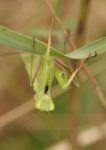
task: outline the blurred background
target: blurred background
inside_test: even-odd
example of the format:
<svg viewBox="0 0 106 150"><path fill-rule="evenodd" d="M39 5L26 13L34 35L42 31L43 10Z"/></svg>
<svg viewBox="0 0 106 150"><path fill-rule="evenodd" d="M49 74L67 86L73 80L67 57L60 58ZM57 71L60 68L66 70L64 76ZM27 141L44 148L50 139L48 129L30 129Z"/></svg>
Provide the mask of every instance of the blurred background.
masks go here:
<svg viewBox="0 0 106 150"><path fill-rule="evenodd" d="M57 108L51 113L40 112L34 108L33 91L29 84L29 79L26 72L24 65L19 55L9 55L7 56L0 56L0 150L68 150L72 149L75 150L79 149L90 150L106 150L106 113L103 108L90 82L86 76L81 70L79 77L80 86L81 87L77 88L73 86L67 91L62 91L60 87L57 84L52 90L52 94L54 98L54 102ZM62 20L66 28L71 31L71 36L75 41L78 47L82 46L86 43L97 39L101 37L106 36L106 0L50 0L57 14ZM48 37L48 32L52 15L44 0L0 0L0 24L4 26L8 27L18 32L27 34L31 36L36 35L40 39L46 42ZM101 88L106 97L106 54L103 54L92 59L87 62L90 69ZM64 44L65 38L60 28L57 24L54 30L53 41L52 45L57 48L64 50ZM0 46L0 53L10 53L15 52L15 50L4 46Z"/></svg>

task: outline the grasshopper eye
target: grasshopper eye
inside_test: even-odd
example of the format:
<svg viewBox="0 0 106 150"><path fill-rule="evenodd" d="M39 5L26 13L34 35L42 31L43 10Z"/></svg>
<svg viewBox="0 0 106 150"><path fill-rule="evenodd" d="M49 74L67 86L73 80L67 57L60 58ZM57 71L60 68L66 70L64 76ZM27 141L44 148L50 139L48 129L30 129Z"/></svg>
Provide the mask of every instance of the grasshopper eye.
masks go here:
<svg viewBox="0 0 106 150"><path fill-rule="evenodd" d="M47 84L45 87L44 93L47 93L49 88L49 86Z"/></svg>

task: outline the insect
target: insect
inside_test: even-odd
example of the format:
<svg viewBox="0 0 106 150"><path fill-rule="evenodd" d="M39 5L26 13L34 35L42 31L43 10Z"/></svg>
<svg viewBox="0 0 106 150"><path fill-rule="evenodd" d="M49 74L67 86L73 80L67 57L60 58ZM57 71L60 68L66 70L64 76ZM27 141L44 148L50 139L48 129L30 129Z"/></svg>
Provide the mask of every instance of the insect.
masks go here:
<svg viewBox="0 0 106 150"><path fill-rule="evenodd" d="M40 56L33 54L29 54L29 56L25 54L23 55L22 53L22 58L25 64L26 68L27 71L30 78L30 83L32 87L33 85L33 89L35 92L34 98L35 100L35 107L40 110L45 111L50 111L54 110L55 107L51 97L50 91L54 76L54 71L55 65L53 60L50 56L50 52L51 38L51 33L52 28L50 28L50 33L48 41L48 47L47 51L46 51L44 56ZM34 72L36 72L36 76L35 77ZM37 73L36 71L37 69ZM29 63L30 62L32 63Z"/></svg>
<svg viewBox="0 0 106 150"><path fill-rule="evenodd" d="M36 54L32 52L33 53L22 53L21 56L24 62L26 70L30 79L30 85L32 86L35 93L34 95L35 103L35 108L36 108L42 111L52 111L56 108L55 107L54 103L51 97L51 89L54 77L55 77L60 85L63 89L67 89L81 67L82 66L80 66L74 70L74 71L71 75L64 67L64 69L56 65L55 60L54 58L50 56L51 39L52 29L53 29L52 25L51 25L48 41L48 47L44 55L42 56ZM32 50L36 49L35 48L34 42L35 44L35 38L33 41L33 46Z"/></svg>

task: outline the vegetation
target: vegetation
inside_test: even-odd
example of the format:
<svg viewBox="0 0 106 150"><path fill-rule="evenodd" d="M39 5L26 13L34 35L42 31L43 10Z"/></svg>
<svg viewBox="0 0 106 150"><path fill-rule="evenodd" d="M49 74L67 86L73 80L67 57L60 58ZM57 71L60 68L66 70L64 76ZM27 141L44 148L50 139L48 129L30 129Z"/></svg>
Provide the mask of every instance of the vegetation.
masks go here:
<svg viewBox="0 0 106 150"><path fill-rule="evenodd" d="M36 134L31 132L31 135L27 135L30 139L31 144L29 144L30 150L32 144L32 149L37 149L37 150L46 148L50 144L54 143L69 136L73 150L77 150L81 146L83 146L83 141L79 144L77 139L79 138L77 129L80 127L84 130L88 129L93 125L89 124L79 125L79 119L85 120L90 119L88 115L90 114L95 116L95 110L100 111L105 115L106 105L106 101L104 93L106 87L104 82L105 76L105 70L95 77L91 71L88 66L95 65L95 73L98 69L98 58L100 62L104 59L106 48L106 37L101 37L97 39L92 42L85 44L85 25L89 11L90 1L82 2L82 8L80 13L79 20L78 24L76 28L76 35L74 41L71 34L72 26L70 30L65 24L66 17L62 23L61 17L62 7L62 3L60 0L56 0L56 2L53 7L50 1L45 0L46 5L49 10L51 14L50 20L54 19L55 25L48 28L51 28L47 30L41 27L37 29L32 30L33 35L37 34L36 33L47 40L47 34L48 36L48 43L41 39L34 36L26 35L3 26L0 26L0 44L15 49L15 52L12 53L13 55L20 54L25 66L29 79L29 85L33 87L34 94L30 95L35 99L35 105L31 99L28 104L23 104L16 109L16 114L11 112L9 115L10 120L5 121L1 124L1 128L5 127L4 126L22 116L31 110L35 108L41 110L41 114L34 115L39 117L35 120L40 122L37 126L41 125L41 128L46 127L46 130L42 131L36 131ZM51 123L50 116L44 112L54 111L52 112L54 119L54 124ZM69 134L61 129L66 128L69 119L70 121L70 125ZM5 53L0 54L5 60L5 56L9 54L9 52ZM22 115L18 114L19 110L22 110ZM70 113L71 111L69 118L67 117L70 109ZM88 85L91 83L93 90ZM44 127L41 124L43 118ZM85 77L82 73L81 70L83 70ZM69 20L68 26L70 26L70 20ZM97 83L100 79L100 85ZM83 77L88 78L88 81ZM19 90L20 94L23 91ZM83 13L85 16L81 17ZM79 102L80 104L80 111L79 108ZM61 126L62 122L64 127ZM106 146L102 143L103 147ZM53 42L57 40L57 43ZM80 97L78 94L80 91ZM47 135L47 141L45 138ZM51 21L50 22L49 26L51 25ZM68 94L70 96L68 99ZM1 117L1 122L3 120ZM58 127L60 129L58 132ZM36 141L36 144L33 143ZM34 113L37 111L36 109ZM6 118L5 116L2 117Z"/></svg>

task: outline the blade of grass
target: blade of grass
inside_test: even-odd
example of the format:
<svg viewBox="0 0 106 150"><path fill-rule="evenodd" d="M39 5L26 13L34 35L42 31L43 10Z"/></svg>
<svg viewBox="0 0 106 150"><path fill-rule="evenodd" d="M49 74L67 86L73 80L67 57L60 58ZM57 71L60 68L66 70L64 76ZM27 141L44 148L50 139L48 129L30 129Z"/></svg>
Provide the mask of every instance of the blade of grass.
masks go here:
<svg viewBox="0 0 106 150"><path fill-rule="evenodd" d="M95 55L95 51L98 55L105 52L106 50L106 37L103 38L99 39L93 42L91 42L88 44L80 48L79 48L74 51L67 54L65 55L67 56L74 59L79 59L77 58L82 59L86 58L90 55L91 56Z"/></svg>
<svg viewBox="0 0 106 150"><path fill-rule="evenodd" d="M32 37L19 33L9 29L2 26L0 26L0 44L5 45L10 47L15 48L18 50L23 50L25 52L32 52L32 47L33 41ZM86 58L90 55L91 56L95 54L95 51L98 54L100 54L106 51L106 37L100 39L90 43L80 48L75 50L75 51L65 54L56 49L52 47L51 48L51 56L60 57L64 57L72 59L82 59ZM36 54L43 55L47 49L47 44L37 39L35 41L35 49L34 51Z"/></svg>
<svg viewBox="0 0 106 150"><path fill-rule="evenodd" d="M33 38L29 36L19 33L9 29L2 26L0 26L0 44L5 45L10 47L15 48L18 50L23 50L25 52L30 52L31 54L32 50ZM43 55L47 49L47 44L41 41L36 38L35 41L35 50L32 52L35 52L37 54ZM64 54L59 51L58 52L55 48L51 47L51 55L53 56L57 56L64 57Z"/></svg>

